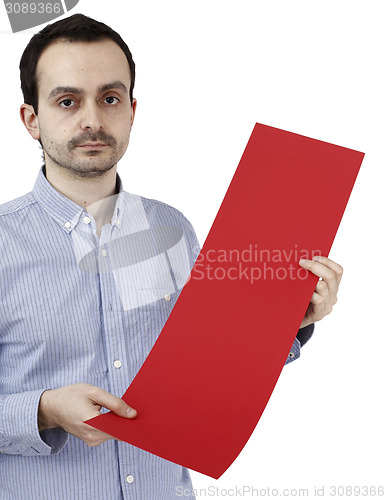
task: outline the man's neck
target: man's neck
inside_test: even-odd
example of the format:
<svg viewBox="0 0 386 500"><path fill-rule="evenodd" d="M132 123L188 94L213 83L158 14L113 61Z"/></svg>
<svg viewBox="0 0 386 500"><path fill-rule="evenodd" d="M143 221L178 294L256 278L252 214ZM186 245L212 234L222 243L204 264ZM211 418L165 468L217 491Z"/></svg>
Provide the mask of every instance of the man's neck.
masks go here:
<svg viewBox="0 0 386 500"><path fill-rule="evenodd" d="M46 165L45 170L47 179L54 188L62 194L83 208L94 217L97 228L97 234L100 235L102 226L110 222L114 211L116 199L116 173L117 167L115 166L103 175L95 178L83 178L75 175L61 167L55 167L50 165Z"/></svg>

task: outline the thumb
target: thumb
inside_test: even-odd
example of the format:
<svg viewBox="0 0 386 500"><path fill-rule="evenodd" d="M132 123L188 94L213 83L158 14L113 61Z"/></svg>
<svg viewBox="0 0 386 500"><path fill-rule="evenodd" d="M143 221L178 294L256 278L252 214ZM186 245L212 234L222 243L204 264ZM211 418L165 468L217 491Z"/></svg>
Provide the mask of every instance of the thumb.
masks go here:
<svg viewBox="0 0 386 500"><path fill-rule="evenodd" d="M105 391L101 390L101 396L103 395L103 406L120 416L126 418L136 418L137 414L136 410L132 408L128 405L121 399Z"/></svg>
<svg viewBox="0 0 386 500"><path fill-rule="evenodd" d="M116 398L116 400L112 408L111 409L114 413L122 417L129 418L135 418L137 415L137 411L125 403L122 399Z"/></svg>

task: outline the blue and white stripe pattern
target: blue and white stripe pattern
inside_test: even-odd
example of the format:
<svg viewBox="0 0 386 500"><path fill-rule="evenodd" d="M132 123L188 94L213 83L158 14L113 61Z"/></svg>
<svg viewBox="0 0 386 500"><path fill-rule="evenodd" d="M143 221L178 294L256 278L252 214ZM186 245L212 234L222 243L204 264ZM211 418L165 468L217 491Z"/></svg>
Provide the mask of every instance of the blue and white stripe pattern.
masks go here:
<svg viewBox="0 0 386 500"><path fill-rule="evenodd" d="M81 382L92 384L121 397L135 376L156 340L172 309L199 251L199 246L193 228L181 213L168 205L124 192L118 176L118 193L111 223L103 227L100 237L96 235L95 221L84 209L62 195L49 184L42 169L39 173L33 192L0 206L0 500L102 499L107 500L169 500L175 498L177 486L192 490L189 472L184 468L123 442L110 440L98 447L91 447L59 428L38 433L37 414L39 400L44 390ZM146 258L143 262L134 251L127 255L124 250L131 237ZM291 361L299 356L299 342L295 340Z"/></svg>

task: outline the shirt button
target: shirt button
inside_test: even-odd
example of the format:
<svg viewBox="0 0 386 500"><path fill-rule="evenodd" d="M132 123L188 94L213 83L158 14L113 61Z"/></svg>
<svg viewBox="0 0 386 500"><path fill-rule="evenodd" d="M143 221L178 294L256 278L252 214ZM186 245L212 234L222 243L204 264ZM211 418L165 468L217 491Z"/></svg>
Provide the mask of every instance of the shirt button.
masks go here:
<svg viewBox="0 0 386 500"><path fill-rule="evenodd" d="M122 364L123 363L119 360L115 360L113 364L114 364L114 367L118 369L119 368L121 368Z"/></svg>
<svg viewBox="0 0 386 500"><path fill-rule="evenodd" d="M171 297L170 294L165 294L164 299L166 301L170 301Z"/></svg>
<svg viewBox="0 0 386 500"><path fill-rule="evenodd" d="M87 216L86 215L83 219L83 221L85 224L89 224L91 221L91 219Z"/></svg>
<svg viewBox="0 0 386 500"><path fill-rule="evenodd" d="M296 355L292 352L290 352L288 356L289 358L293 359L295 356Z"/></svg>
<svg viewBox="0 0 386 500"><path fill-rule="evenodd" d="M105 257L107 256L107 251L104 249L102 249L101 252L102 256Z"/></svg>
<svg viewBox="0 0 386 500"><path fill-rule="evenodd" d="M133 482L134 480L134 479L132 475L127 475L126 478L127 483L129 483L129 484Z"/></svg>
<svg viewBox="0 0 386 500"><path fill-rule="evenodd" d="M70 222L66 222L65 225L66 228L70 228L71 227L71 223Z"/></svg>

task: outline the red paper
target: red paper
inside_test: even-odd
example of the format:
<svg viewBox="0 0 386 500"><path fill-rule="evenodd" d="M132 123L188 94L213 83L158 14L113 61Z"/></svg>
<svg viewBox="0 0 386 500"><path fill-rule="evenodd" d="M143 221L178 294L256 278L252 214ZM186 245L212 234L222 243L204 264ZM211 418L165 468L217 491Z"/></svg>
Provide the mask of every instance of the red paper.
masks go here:
<svg viewBox="0 0 386 500"><path fill-rule="evenodd" d="M107 433L164 458L218 479L235 459L247 442L267 403L279 376L319 278L298 266L299 258L316 254L328 255L364 156L359 152L263 125L257 123L192 273L150 354L122 399L138 411L137 419L128 420L109 413L86 422ZM245 258L241 265L234 260L237 253ZM248 261L248 251L252 253L252 261ZM211 270L203 271L208 264Z"/></svg>

